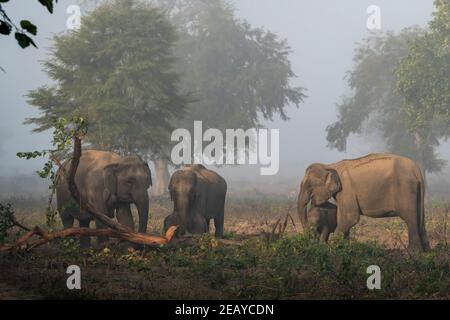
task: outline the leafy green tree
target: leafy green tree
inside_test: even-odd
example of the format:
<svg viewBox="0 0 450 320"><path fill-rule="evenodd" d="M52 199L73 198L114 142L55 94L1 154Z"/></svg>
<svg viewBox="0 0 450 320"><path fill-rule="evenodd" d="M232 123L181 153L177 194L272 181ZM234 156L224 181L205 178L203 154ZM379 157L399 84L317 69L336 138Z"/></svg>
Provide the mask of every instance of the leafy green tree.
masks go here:
<svg viewBox="0 0 450 320"><path fill-rule="evenodd" d="M409 130L406 111L403 107L403 98L396 89L398 78L395 71L402 59L408 55L411 43L424 35L426 31L416 28L403 29L398 35L391 33L370 37L356 49L353 69L347 73L348 84L352 91L351 95L344 98L338 106L338 120L334 123L327 127L327 138L329 147L342 151L346 151L347 139L352 134L363 135L369 131L373 137L375 132L385 144L386 151L403 155L418 160L418 148L415 133ZM441 140L447 138L449 133L444 123L435 120L428 133L427 142L420 154L424 157L420 165L426 172L439 172L445 165L445 161L438 158L436 150Z"/></svg>
<svg viewBox="0 0 450 320"><path fill-rule="evenodd" d="M42 113L37 117L27 119L25 123L37 125L34 131L38 132L51 128L54 118L78 115L88 119L90 126L86 141L93 147L117 152L121 154L136 153L146 157L160 152L170 135L174 118L181 116L188 97L179 93L179 77L174 68L173 45L177 38L175 31L165 16L152 6L136 1L112 1L98 7L88 15L83 17L80 29L54 37L54 44L50 56L44 63L44 69L55 82L54 86L43 86L28 93L29 103L39 109Z"/></svg>
<svg viewBox="0 0 450 320"><path fill-rule="evenodd" d="M450 49L449 41L450 27L450 0L435 0L436 10L433 15L433 19L429 24L430 30L415 40L410 45L408 55L402 59L397 69L397 89L403 99L403 109L406 115L405 119L409 130L414 135L417 154L416 160L422 168L426 170L427 149L436 130L436 124L442 124L437 128L441 130L441 135L447 137L450 133Z"/></svg>
<svg viewBox="0 0 450 320"><path fill-rule="evenodd" d="M31 36L35 36L37 33L37 27L32 23L28 20L21 20L17 26L8 15L4 8L2 7L1 3L6 3L11 1L9 0L0 0L0 35L10 35L14 28L14 35L16 40L21 47L25 48L31 45L36 46ZM54 13L53 12L54 3L57 3L57 0L37 0L44 6L45 6L50 13Z"/></svg>
<svg viewBox="0 0 450 320"><path fill-rule="evenodd" d="M153 2L163 8L179 31L180 37L176 45L177 69L182 73L181 86L183 91L192 93L194 101L188 105L185 118L175 121L175 126L191 130L195 120L202 120L204 129L215 128L223 131L227 128L240 128L245 129L261 126L262 119L271 120L278 114L283 120L287 120L286 107L291 104L298 107L305 97L303 88L290 86L290 82L295 76L289 60L290 49L286 41L269 31L253 27L245 21L237 19L232 5L223 0L154 0ZM158 164L160 176L167 176L167 162L162 159ZM162 183L155 192L164 192L166 187L162 179L156 179Z"/></svg>

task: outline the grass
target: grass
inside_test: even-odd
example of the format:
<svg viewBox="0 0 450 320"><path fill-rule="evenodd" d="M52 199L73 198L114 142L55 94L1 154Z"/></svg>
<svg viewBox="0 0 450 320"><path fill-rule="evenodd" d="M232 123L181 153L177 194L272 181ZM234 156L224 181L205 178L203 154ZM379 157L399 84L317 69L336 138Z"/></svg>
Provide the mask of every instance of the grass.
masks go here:
<svg viewBox="0 0 450 320"><path fill-rule="evenodd" d="M278 237L266 237L271 231L275 221L289 213L294 215L293 199L230 199L227 203L226 213L225 238L231 240L228 244L219 242L210 235L197 236L190 245L173 246L141 252L126 249L123 245L115 245L102 249L81 250L75 241L65 240L29 253L18 253L2 256L0 263L0 283L14 289L16 296L25 297L84 299L302 299L450 299L450 250L448 243L450 233L447 226L448 214L444 203L433 203L427 210L427 229L433 249L425 254L406 251L407 236L406 229L402 221L396 218L384 219L363 218L353 230L350 241L334 236L329 244L319 243L308 234L299 233L299 227L289 224L284 234ZM152 215L149 226L151 232L160 233L164 216L170 212L171 208L167 198L152 202ZM82 290L72 292L66 288L66 267L72 264L80 265L82 272ZM378 265L381 270L381 290L368 290L366 284L368 276L367 269L370 265ZM27 216L26 209L17 215L29 225L42 224L45 219L42 212Z"/></svg>

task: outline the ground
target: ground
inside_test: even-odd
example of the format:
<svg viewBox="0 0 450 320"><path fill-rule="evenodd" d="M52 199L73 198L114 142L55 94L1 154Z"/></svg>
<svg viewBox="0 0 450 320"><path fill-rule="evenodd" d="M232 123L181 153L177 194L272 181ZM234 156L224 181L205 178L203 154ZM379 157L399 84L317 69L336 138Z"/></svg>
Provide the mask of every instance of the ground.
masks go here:
<svg viewBox="0 0 450 320"><path fill-rule="evenodd" d="M81 251L75 241L65 240L29 252L3 255L0 260L0 299L72 298L77 299L260 299L268 298L283 299L418 299L450 299L450 262L448 212L444 203L429 203L427 207L427 230L433 250L429 253L423 254L407 251L407 228L399 218L380 219L362 218L359 224L353 229L350 241L333 236L330 244L320 244L308 234L304 234L298 220L294 195L269 197L255 195L249 198L243 198L230 195L226 205L225 242L218 241L211 236L195 237L191 242L157 249L135 251L123 245L112 243L108 248L97 248ZM167 198L152 199L149 233L161 234L163 218L171 212L171 203ZM45 217L42 209L17 208L17 216L28 225L45 225ZM69 291L66 286L66 267L73 264L79 265L82 271L82 290ZM382 273L382 290L368 290L366 284L368 276L366 268L371 265L379 265ZM279 219L282 228L286 220L286 229L274 228Z"/></svg>

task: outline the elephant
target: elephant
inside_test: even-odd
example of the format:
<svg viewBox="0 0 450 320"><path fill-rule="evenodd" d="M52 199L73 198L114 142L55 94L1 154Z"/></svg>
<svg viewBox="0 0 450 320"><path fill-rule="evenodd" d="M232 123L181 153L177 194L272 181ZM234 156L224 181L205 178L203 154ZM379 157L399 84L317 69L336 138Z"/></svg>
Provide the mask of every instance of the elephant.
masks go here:
<svg viewBox="0 0 450 320"><path fill-rule="evenodd" d="M308 225L313 228L315 235L319 237L320 240L324 242L328 242L329 235L335 231L337 224L337 206L327 201L324 204L310 208L307 214L308 218Z"/></svg>
<svg viewBox="0 0 450 320"><path fill-rule="evenodd" d="M122 157L115 153L95 150L87 150L82 153L75 177L75 183L79 190L81 199L112 219L115 213L119 223L125 225L134 230L134 223L130 206L133 202L137 207L139 219L139 233L145 233L147 229L149 205L149 198L147 190L152 184L151 172L147 163L137 156L130 156ZM67 178L60 168L57 173L57 182L56 191L58 211L65 229L72 227L75 219L79 221L80 227L89 227L90 223L94 218L92 214L83 210L75 203L69 190ZM81 237L80 242L81 247L85 248L90 246L90 237ZM67 173L72 160L67 160L63 165ZM96 221L96 227L101 229L105 227L100 221ZM103 237L99 237L99 242L108 241Z"/></svg>
<svg viewBox="0 0 450 320"><path fill-rule="evenodd" d="M187 232L194 234L209 233L210 220L213 219L215 228L215 236L219 238L223 237L224 217L224 208L227 189L227 184L223 177L211 170L209 170L199 163L192 165L186 165L182 169L177 171L171 176L168 187L171 199L174 204L173 213L165 218L164 225L165 232L172 225L178 225L177 234L182 235Z"/></svg>
<svg viewBox="0 0 450 320"><path fill-rule="evenodd" d="M310 200L313 206L319 206L332 198L337 202L337 223L336 232L348 237L350 229L359 222L361 215L377 218L392 217L398 216L406 223L408 230L408 243L410 248L426 251L430 248L425 227L424 206L424 180L421 170L411 159L397 155L379 153L381 154L372 154L354 159L347 159L331 164L314 163L307 168L301 182L297 205L298 212L302 225L306 226L308 221L306 209Z"/></svg>

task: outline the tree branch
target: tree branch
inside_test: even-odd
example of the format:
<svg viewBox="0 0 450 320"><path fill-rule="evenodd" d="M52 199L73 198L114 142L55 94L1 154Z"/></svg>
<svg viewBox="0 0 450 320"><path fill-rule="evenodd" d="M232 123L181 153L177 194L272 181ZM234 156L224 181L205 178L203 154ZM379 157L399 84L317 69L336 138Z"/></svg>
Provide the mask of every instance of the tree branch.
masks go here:
<svg viewBox="0 0 450 320"><path fill-rule="evenodd" d="M176 231L177 227L173 226L168 229L165 236L160 236L135 233L126 233L110 229L71 228L49 233L36 226L35 228L29 231L22 236L13 244L7 245L0 247L0 252L9 252L22 249L30 250L56 239L71 237L78 237L87 236L91 237L96 236L104 236L119 239L144 246L156 248L168 243L171 241ZM33 242L29 242L27 241L34 236L42 238Z"/></svg>

